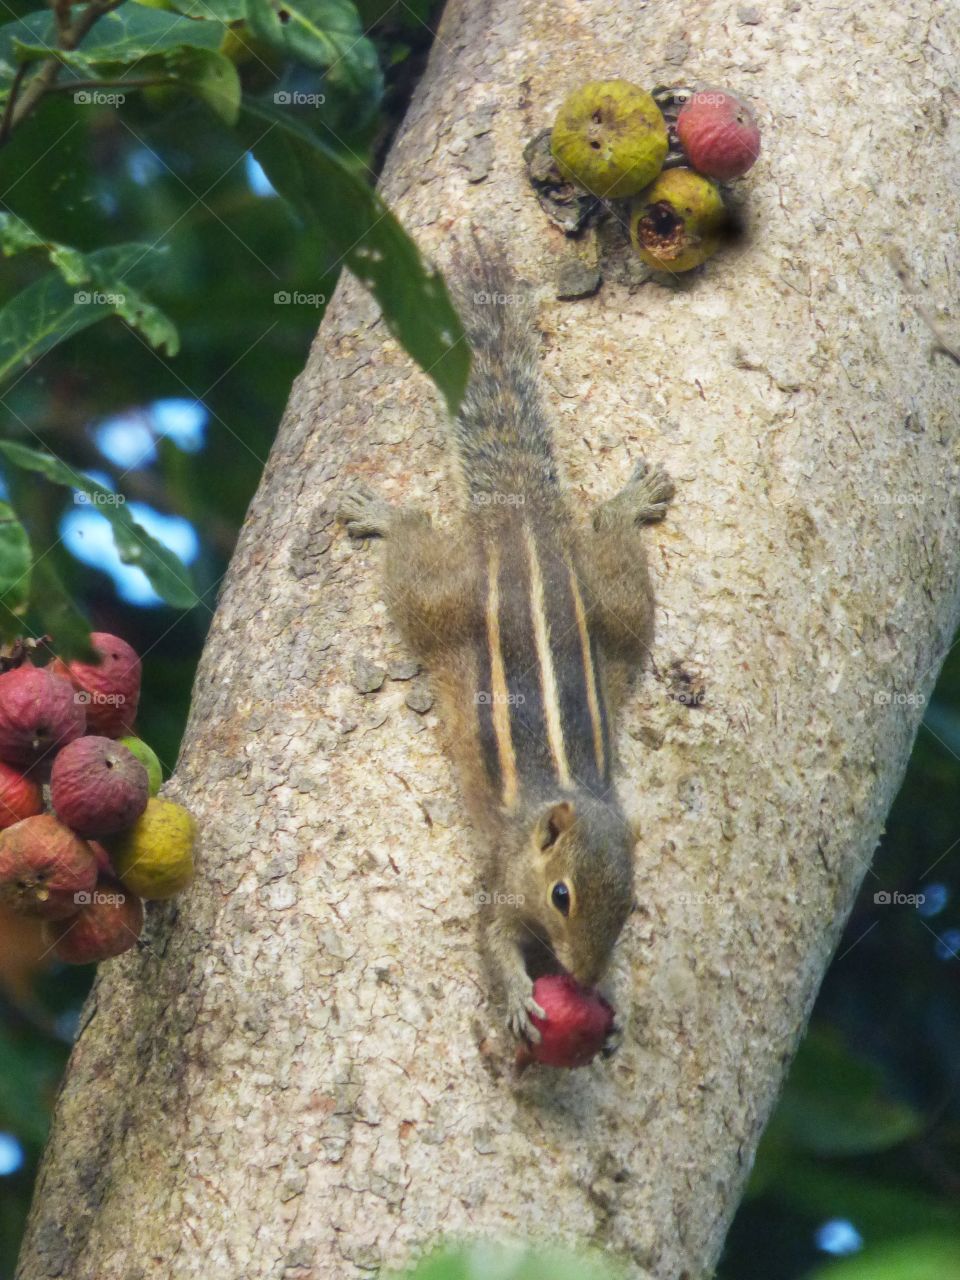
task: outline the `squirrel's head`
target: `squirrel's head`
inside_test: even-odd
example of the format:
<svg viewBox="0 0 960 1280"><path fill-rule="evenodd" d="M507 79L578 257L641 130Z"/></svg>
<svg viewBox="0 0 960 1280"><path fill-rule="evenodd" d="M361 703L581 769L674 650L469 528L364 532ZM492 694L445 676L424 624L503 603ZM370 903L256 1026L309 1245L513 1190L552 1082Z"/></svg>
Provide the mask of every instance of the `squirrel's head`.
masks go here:
<svg viewBox="0 0 960 1280"><path fill-rule="evenodd" d="M592 797L577 796L552 803L535 818L531 833L533 861L537 869L535 890L540 896L533 913L546 932L557 960L578 982L591 987L605 974L614 945L633 907L633 833L617 808Z"/></svg>

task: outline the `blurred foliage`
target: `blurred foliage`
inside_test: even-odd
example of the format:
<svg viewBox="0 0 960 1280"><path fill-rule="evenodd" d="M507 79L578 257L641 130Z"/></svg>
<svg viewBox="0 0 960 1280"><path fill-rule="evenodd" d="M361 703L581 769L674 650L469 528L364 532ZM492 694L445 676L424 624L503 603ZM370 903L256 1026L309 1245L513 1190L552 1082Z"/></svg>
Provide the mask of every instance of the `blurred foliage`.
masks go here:
<svg viewBox="0 0 960 1280"><path fill-rule="evenodd" d="M547 1247L534 1249L519 1244L510 1245L477 1242L441 1248L402 1276L392 1275L384 1280L622 1280L624 1272L616 1263L594 1254L572 1253Z"/></svg>
<svg viewBox="0 0 960 1280"><path fill-rule="evenodd" d="M257 344L282 327L277 311L305 296L318 309L343 264L374 293L390 331L431 376L454 411L465 385L470 355L445 286L372 187L371 149L385 81L377 50L352 0L140 0L93 0L83 8L60 2L22 13L0 28L0 170L6 180L0 214L0 251L13 261L0 307L0 385L12 432L44 446L61 462L55 443L35 427L35 409L16 391L49 352L63 342L93 369L106 345L99 323L117 316L129 326L125 338L146 341L161 361L179 351L181 317L160 273L195 312L207 298L182 280L195 272L208 235L229 233L260 269L237 274L247 290L282 282L275 241L258 246L266 224L247 171L248 152L258 159L278 195L285 239L308 245L307 289L274 288L257 302L273 309L251 333ZM140 564L163 599L176 608L190 608L197 598L182 564L176 568L119 501L97 507L110 520L121 561ZM24 575L31 589L27 610L46 632L64 620L63 609L47 614L48 596L39 578ZM34 511L15 489L10 500L34 544ZM21 609L0 615L0 638L12 640L23 618ZM4 463L56 478L51 464L45 469L8 450ZM74 634L57 637L65 647L82 647L81 610L73 610ZM49 539L42 529L35 551L43 559ZM134 224L136 239L127 240L126 223Z"/></svg>
<svg viewBox="0 0 960 1280"><path fill-rule="evenodd" d="M345 259L388 309L395 334L423 361L447 328L443 294L420 268L401 230L370 192L377 165L430 46L436 6L419 0L314 0L279 11L266 0L127 0L62 57L64 83L127 79L122 102L95 100L89 87L46 95L0 147L0 351L2 438L22 450L0 456L9 501L0 503L0 600L7 630L51 631L67 644L86 623L126 636L145 657L139 729L171 772L184 728L194 672L220 582L287 398ZM728 1280L960 1280L960 1116L955 1088L960 1038L960 900L954 874L960 783L960 653L953 654L943 673L902 790L830 971L729 1238L719 1275ZM24 1150L22 1167L0 1177L0 1280L10 1278L39 1154L91 972L50 965L31 923L0 919L0 1125ZM142 608L122 601L104 570L73 558L61 540L61 521L83 494L103 496L102 476L127 497L191 522L201 547L188 577L197 601L189 610L157 564L150 567L169 602ZM598 1280L619 1274L605 1262L476 1245L442 1251L421 1263L416 1280ZM205 407L210 422L197 452L155 434L143 458L121 466L104 458L96 431L111 418L150 424L150 405L174 397ZM50 54L51 14L15 0L0 31L0 81L7 90L22 64L21 90ZM824 1250L822 1228L845 1221L862 1250L837 1261ZM140 537L106 502L97 505L132 551ZM439 362L445 395L454 401L466 367ZM879 892L926 895L923 907L874 901ZM272 195L247 158L252 149L281 196ZM72 306L76 290L105 299ZM54 468L36 461L37 450L59 460Z"/></svg>
<svg viewBox="0 0 960 1280"><path fill-rule="evenodd" d="M946 662L915 746L908 772L815 1006L810 1028L798 1052L781 1099L761 1143L748 1193L730 1233L719 1277L728 1280L878 1280L960 1280L960 1100L957 1089L960 1066L960 892L956 872L960 821L960 649L954 648ZM817 1243L819 1229L836 1222L850 1224L862 1241L863 1251L829 1264Z"/></svg>

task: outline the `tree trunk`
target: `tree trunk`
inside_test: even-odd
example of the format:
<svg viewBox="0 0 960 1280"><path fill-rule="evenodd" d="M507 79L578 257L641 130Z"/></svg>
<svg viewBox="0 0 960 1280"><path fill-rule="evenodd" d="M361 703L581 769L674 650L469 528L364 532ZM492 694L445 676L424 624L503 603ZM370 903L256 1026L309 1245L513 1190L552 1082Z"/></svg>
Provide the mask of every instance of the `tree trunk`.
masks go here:
<svg viewBox="0 0 960 1280"><path fill-rule="evenodd" d="M649 543L660 607L653 667L638 684L620 731L622 800L639 823L638 910L621 939L612 990L629 1026L619 1057L575 1073L533 1070L516 1083L478 961L471 838L432 720L404 706L411 682L390 677L373 693L357 659L386 668L406 657L380 602L379 549L352 547L330 519L337 493L358 475L448 516L456 499L436 390L389 338L372 302L351 279L339 288L291 401L234 557L202 661L180 767L170 791L198 815L199 881L176 905L151 909L149 946L101 969L66 1076L22 1254L21 1280L356 1277L407 1261L441 1233L588 1241L624 1257L630 1276L693 1280L711 1273L778 1088L899 784L922 711L958 618L957 367L931 352L931 336L888 258L896 246L935 300L947 296L959 172L948 14L933 0L866 0L842 15L824 0L746 8L734 2L453 0L382 182L385 195L428 252L445 262L450 237L478 224L541 289L545 393L570 487L586 503L616 490L639 454L667 464L679 498ZM578 81L619 75L637 82L727 84L758 106L765 153L743 186L748 237L678 284L645 283L608 234L604 287L587 301L557 302L548 284L572 255L592 252L551 228L526 184L520 153Z"/></svg>

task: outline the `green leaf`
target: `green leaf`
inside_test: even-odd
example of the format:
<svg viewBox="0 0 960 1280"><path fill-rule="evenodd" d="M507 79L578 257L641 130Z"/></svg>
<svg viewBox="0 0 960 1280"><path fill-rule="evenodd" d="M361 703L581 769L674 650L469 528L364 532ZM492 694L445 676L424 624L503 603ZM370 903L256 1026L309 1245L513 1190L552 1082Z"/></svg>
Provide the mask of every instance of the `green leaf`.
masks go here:
<svg viewBox="0 0 960 1280"><path fill-rule="evenodd" d="M239 75L233 63L221 53L207 49L194 48L180 50L169 55L167 61L173 82L188 90L205 102L224 123L231 127L237 123L241 99L241 85Z"/></svg>
<svg viewBox="0 0 960 1280"><path fill-rule="evenodd" d="M214 19L227 23L242 20L246 12L246 0L173 0L172 8L185 15L196 18Z"/></svg>
<svg viewBox="0 0 960 1280"><path fill-rule="evenodd" d="M89 661L95 656L90 640L90 624L74 603L54 567L50 556L42 556L33 565L33 588L31 608L38 618L43 631L53 637L58 656L67 661L74 659Z"/></svg>
<svg viewBox="0 0 960 1280"><path fill-rule="evenodd" d="M158 594L171 605L182 608L191 608L197 601L188 570L177 557L138 524L126 509L123 498L52 456L16 443L0 441L0 451L16 467L42 475L52 482L87 494L95 505L95 509L110 522L115 543L121 562L141 568Z"/></svg>
<svg viewBox="0 0 960 1280"><path fill-rule="evenodd" d="M30 45L39 43L48 51L56 42L54 20L49 10L43 9L25 15L11 22L0 25L0 82L12 80L19 66L14 44L21 42ZM9 86L3 85L4 92Z"/></svg>
<svg viewBox="0 0 960 1280"><path fill-rule="evenodd" d="M622 1269L594 1255L579 1255L551 1248L545 1250L480 1241L460 1246L442 1249L421 1261L415 1268L403 1273L403 1280L616 1280L624 1275Z"/></svg>
<svg viewBox="0 0 960 1280"><path fill-rule="evenodd" d="M61 273L68 284L74 285L82 283L89 279L89 273L81 253L75 249L43 238L22 219L11 213L0 211L0 250L6 258L33 248L41 248L47 253L49 260Z"/></svg>
<svg viewBox="0 0 960 1280"><path fill-rule="evenodd" d="M184 16L139 5L123 5L97 21L74 51L56 49L56 28L50 12L38 12L0 28L0 71L11 75L19 63L54 57L76 71L93 78L107 78L106 71L114 75L132 71L144 60L184 47L217 49L225 32L224 24L216 21L195 21Z"/></svg>
<svg viewBox="0 0 960 1280"><path fill-rule="evenodd" d="M924 1118L914 1108L889 1096L882 1074L873 1063L848 1051L837 1036L813 1029L801 1044L773 1122L783 1127L793 1147L822 1156L849 1156L883 1151L916 1136L924 1127Z"/></svg>
<svg viewBox="0 0 960 1280"><path fill-rule="evenodd" d="M357 98L364 106L367 114L375 108L382 94L383 82L375 48L365 34L355 5L348 0L247 0L246 16L251 32L300 64L326 71L328 80Z"/></svg>
<svg viewBox="0 0 960 1280"><path fill-rule="evenodd" d="M0 501L0 633L11 639L23 629L17 621L25 612L30 594L32 556L28 535L8 503Z"/></svg>
<svg viewBox="0 0 960 1280"><path fill-rule="evenodd" d="M139 6L126 6L100 19L76 51L55 49L56 34L50 14L32 15L25 22L9 24L0 31L0 63L36 61L53 57L76 76L106 82L113 91L122 92L126 78L166 80L199 96L228 125L236 124L241 92L239 76L235 66L217 50L228 30L221 21L197 21L177 14ZM96 91L88 88L78 91L74 98L78 105L97 104Z"/></svg>
<svg viewBox="0 0 960 1280"><path fill-rule="evenodd" d="M825 1265L808 1274L807 1280L960 1280L960 1237L936 1236L913 1236L879 1244L853 1257Z"/></svg>
<svg viewBox="0 0 960 1280"><path fill-rule="evenodd" d="M66 1048L32 1034L20 1034L0 1024L0 1060L4 1064L0 1076L0 1128L14 1132L24 1141L40 1146L47 1136L52 1098L66 1059Z"/></svg>
<svg viewBox="0 0 960 1280"><path fill-rule="evenodd" d="M469 376L470 356L461 323L440 274L425 264L415 244L378 195L355 170L296 121L265 105L245 103L241 117L255 155L278 192L294 206L310 229L329 243L333 251L372 292L380 305L390 332L436 383L453 414L458 409Z"/></svg>
<svg viewBox="0 0 960 1280"><path fill-rule="evenodd" d="M163 347L171 356L178 350L178 340L175 328L166 316L146 300L136 287L136 281L154 276L165 252L142 244L127 244L97 251L84 257L89 287L77 291L56 273L50 273L29 286L0 309L0 384L19 367L33 362L65 338L110 315L119 315L140 332L156 347Z"/></svg>

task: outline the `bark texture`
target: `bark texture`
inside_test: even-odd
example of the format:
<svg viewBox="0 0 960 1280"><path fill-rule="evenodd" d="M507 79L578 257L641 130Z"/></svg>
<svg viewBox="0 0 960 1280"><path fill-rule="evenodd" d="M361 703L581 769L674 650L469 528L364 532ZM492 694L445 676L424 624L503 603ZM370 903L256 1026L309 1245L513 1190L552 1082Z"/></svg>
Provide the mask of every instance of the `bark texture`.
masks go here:
<svg viewBox="0 0 960 1280"><path fill-rule="evenodd" d="M338 291L290 403L222 594L198 678L174 794L197 813L202 834L197 885L174 906L152 910L149 948L103 966L63 1086L22 1257L21 1280L359 1277L408 1259L440 1232L588 1240L625 1258L630 1276L696 1280L711 1273L765 1121L906 764L920 714L958 619L957 368L939 356L887 256L898 247L933 301L956 296L958 153L955 28L938 0L865 0L844 10L820 0L780 0L753 10L730 0L453 1L382 185L425 249L444 261L450 235L477 223L515 255L521 275L541 284L544 388L570 486L586 503L616 490L639 453L668 464L680 495L650 544L660 606L654 666L638 684L620 733L622 798L643 831L637 855L640 908L622 938L613 990L629 1024L624 1050L609 1066L511 1080L477 956L471 841L431 717L405 707L411 681L387 678L375 693L358 658L384 668L406 657L380 603L377 548L352 549L330 520L335 493L357 475L446 515L454 502L442 417L433 387L392 342L371 301L349 280ZM577 81L621 75L643 84L697 80L740 90L759 109L765 154L745 185L746 241L679 285L644 284L614 246L601 292L585 301L556 302L548 284L577 248L548 226L524 181L520 151Z"/></svg>

